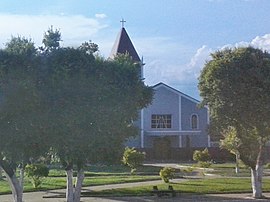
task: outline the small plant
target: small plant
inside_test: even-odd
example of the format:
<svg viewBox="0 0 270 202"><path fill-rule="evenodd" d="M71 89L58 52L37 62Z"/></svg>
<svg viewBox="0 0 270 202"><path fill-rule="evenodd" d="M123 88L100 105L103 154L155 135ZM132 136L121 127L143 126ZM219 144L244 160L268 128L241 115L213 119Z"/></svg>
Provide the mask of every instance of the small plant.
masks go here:
<svg viewBox="0 0 270 202"><path fill-rule="evenodd" d="M170 180L174 178L175 174L175 169L170 167L165 167L161 169L159 173L160 176L165 183L169 183Z"/></svg>
<svg viewBox="0 0 270 202"><path fill-rule="evenodd" d="M210 155L207 148L206 147L203 151L195 150L193 154L193 160L197 161L201 167L206 168L211 166L210 157Z"/></svg>
<svg viewBox="0 0 270 202"><path fill-rule="evenodd" d="M123 163L131 168L131 174L134 174L136 171L138 167L142 165L145 158L145 154L144 152L140 152L133 148L126 147L124 152L122 161Z"/></svg>
<svg viewBox="0 0 270 202"><path fill-rule="evenodd" d="M36 188L40 187L41 183L42 183L42 179L43 177L47 177L49 173L49 170L46 165L42 164L28 164L25 168L25 170L26 176L30 178L31 182L32 183L34 188Z"/></svg>

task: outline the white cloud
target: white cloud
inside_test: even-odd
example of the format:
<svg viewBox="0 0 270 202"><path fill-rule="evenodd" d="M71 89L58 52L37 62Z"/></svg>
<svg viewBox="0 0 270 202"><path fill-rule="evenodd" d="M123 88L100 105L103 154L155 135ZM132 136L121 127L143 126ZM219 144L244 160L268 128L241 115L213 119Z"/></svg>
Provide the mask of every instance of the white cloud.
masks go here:
<svg viewBox="0 0 270 202"><path fill-rule="evenodd" d="M204 65L206 61L210 59L210 54L212 51L212 49L207 47L208 46L204 45L201 48L197 49L197 50L195 54L191 59L190 63L188 65L189 69L187 69L187 72L193 73L196 77L198 77L200 72Z"/></svg>
<svg viewBox="0 0 270 202"><path fill-rule="evenodd" d="M27 37L28 38L32 38L34 42L38 45L40 45L43 37L44 32L52 25L56 28L60 30L65 45L77 45L84 41L91 39L94 36L103 28L108 26L104 24L102 24L96 19L90 18L80 15L67 16L65 15L20 15L4 14L0 14L0 31L1 29L0 38L0 45L4 44L10 39L11 35L16 36L18 35Z"/></svg>
<svg viewBox="0 0 270 202"><path fill-rule="evenodd" d="M177 49L171 49L165 48L166 45L159 44L160 49L164 49L169 52L163 56L158 59L152 60L146 65L145 69L145 73L146 83L150 85L155 84L159 82L163 82L176 87L186 85L190 85L197 86L197 79L206 61L210 59L210 54L213 50L204 45L196 50L196 52L191 53L187 54L190 56L181 57L189 48L183 50L179 47L177 54L172 54L172 57L176 57L171 60L166 57L172 52Z"/></svg>
<svg viewBox="0 0 270 202"><path fill-rule="evenodd" d="M263 36L258 36L253 39L253 40L249 43L253 46L267 51L270 52L270 34L266 34Z"/></svg>
<svg viewBox="0 0 270 202"><path fill-rule="evenodd" d="M106 14L95 14L95 17L98 18L103 19L107 17Z"/></svg>
<svg viewBox="0 0 270 202"><path fill-rule="evenodd" d="M250 46L264 50L270 52L270 34L266 34L262 36L257 36L249 42L242 41L234 44L227 44L218 49L222 50L226 48L231 48L246 47Z"/></svg>

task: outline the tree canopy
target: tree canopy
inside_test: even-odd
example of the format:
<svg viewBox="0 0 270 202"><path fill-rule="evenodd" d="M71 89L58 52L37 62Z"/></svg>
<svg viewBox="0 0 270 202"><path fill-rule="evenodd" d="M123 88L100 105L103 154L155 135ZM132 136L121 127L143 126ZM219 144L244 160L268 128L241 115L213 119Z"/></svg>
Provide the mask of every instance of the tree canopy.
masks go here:
<svg viewBox="0 0 270 202"><path fill-rule="evenodd" d="M259 49L248 47L246 48L239 48L222 50L212 54L212 59L207 62L201 73L199 80L199 88L202 99L202 105L208 105L210 112L210 131L213 133L221 133L225 131L230 127L234 127L236 136L239 139L238 150L241 160L247 165L251 167L253 171L258 171L258 167L261 168L264 161L265 146L270 137L270 87L270 54Z"/></svg>
<svg viewBox="0 0 270 202"><path fill-rule="evenodd" d="M4 49L0 50L0 88L1 92L0 113L0 150L1 154L0 165L15 180L17 164L24 164L33 161L52 148L58 155L72 182L72 169L77 168L79 174L83 174L83 169L86 163L102 162L102 163L119 161L124 148L124 143L127 138L136 134L137 130L133 123L138 117L139 110L148 105L152 98L152 89L144 84L138 73L140 68L138 64L134 63L128 55L120 55L113 60L106 60L93 54L98 50L98 46L90 41L84 43L77 48L67 47L60 47L61 35L59 30L55 30L51 27L44 35L43 43L46 49L36 49L32 41L21 37L11 39ZM79 201L79 197L71 198L67 201ZM70 184L69 188L73 189L73 184Z"/></svg>

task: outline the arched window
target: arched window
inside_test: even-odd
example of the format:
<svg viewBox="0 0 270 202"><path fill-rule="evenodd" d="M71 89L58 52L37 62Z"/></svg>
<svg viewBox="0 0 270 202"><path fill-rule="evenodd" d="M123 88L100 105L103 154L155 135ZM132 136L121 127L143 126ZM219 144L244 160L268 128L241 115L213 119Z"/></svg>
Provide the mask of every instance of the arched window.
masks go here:
<svg viewBox="0 0 270 202"><path fill-rule="evenodd" d="M191 129L198 129L198 115L194 114L191 116Z"/></svg>

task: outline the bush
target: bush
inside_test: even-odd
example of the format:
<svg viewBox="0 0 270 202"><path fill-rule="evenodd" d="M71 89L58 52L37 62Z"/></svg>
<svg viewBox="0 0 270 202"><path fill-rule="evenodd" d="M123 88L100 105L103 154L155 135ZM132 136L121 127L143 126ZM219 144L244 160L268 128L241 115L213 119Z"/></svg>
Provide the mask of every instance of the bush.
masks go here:
<svg viewBox="0 0 270 202"><path fill-rule="evenodd" d="M142 165L145 158L145 154L144 152L140 152L133 148L126 147L124 152L122 161L123 163L131 168L131 174L134 174L138 167Z"/></svg>
<svg viewBox="0 0 270 202"><path fill-rule="evenodd" d="M32 183L34 188L38 188L41 184L42 183L42 179L43 177L47 177L49 173L49 170L46 165L42 164L28 164L25 168L25 170L26 176L30 178L31 182Z"/></svg>
<svg viewBox="0 0 270 202"><path fill-rule="evenodd" d="M197 161L198 162L200 166L205 168L210 167L211 164L210 159L211 161L210 155L207 148L206 147L203 151L195 150L193 154L193 160Z"/></svg>
<svg viewBox="0 0 270 202"><path fill-rule="evenodd" d="M164 168L160 170L159 174L161 178L165 183L169 183L170 179L173 179L175 175L175 169L170 167L164 167Z"/></svg>

